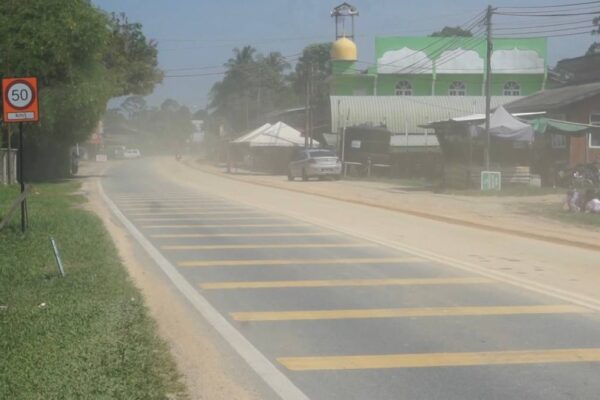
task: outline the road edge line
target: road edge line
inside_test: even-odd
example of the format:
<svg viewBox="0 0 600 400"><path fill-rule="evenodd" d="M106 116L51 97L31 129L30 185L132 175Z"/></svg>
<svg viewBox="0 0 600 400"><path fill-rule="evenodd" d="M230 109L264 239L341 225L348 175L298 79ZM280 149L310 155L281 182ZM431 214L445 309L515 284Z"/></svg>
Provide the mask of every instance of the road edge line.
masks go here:
<svg viewBox="0 0 600 400"><path fill-rule="evenodd" d="M143 235L125 216L105 193L101 182L97 181L98 189L102 199L111 211L154 261L177 288L205 319L249 365L278 396L285 400L310 400L305 394L255 347L188 282L177 270Z"/></svg>

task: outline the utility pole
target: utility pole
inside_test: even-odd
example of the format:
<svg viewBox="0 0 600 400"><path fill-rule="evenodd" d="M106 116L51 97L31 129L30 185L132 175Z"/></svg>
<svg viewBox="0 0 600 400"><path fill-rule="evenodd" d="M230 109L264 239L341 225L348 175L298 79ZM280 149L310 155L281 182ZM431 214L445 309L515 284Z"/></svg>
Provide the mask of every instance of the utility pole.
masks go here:
<svg viewBox="0 0 600 400"><path fill-rule="evenodd" d="M306 76L306 84L305 91L306 89L305 98L306 96L305 103L305 130L304 134L305 138L305 148L308 148L309 146L310 114L309 116L311 102L310 95L310 91L311 69L310 65L307 65Z"/></svg>
<svg viewBox="0 0 600 400"><path fill-rule="evenodd" d="M309 107L309 147L311 148L313 147L314 121L313 122L314 117L313 113L312 104ZM314 65L311 61L310 65L309 86L309 95L312 103L312 99L314 94L314 84L313 80L314 74Z"/></svg>
<svg viewBox="0 0 600 400"><path fill-rule="evenodd" d="M11 141L11 125L7 123L7 184L10 185L12 184L12 155L11 150L12 146Z"/></svg>
<svg viewBox="0 0 600 400"><path fill-rule="evenodd" d="M490 4L487 9L485 20L486 28L487 49L486 62L486 73L485 98L486 96L485 127L486 143L484 155L486 171L490 170L491 141L490 134L491 95L492 71L491 59L493 50L492 35L492 21L493 9Z"/></svg>

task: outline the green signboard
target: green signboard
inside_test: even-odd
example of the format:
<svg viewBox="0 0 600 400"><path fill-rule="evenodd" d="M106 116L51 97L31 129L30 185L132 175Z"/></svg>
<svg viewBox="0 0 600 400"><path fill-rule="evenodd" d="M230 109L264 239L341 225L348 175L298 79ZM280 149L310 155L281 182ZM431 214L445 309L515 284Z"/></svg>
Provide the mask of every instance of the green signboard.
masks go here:
<svg viewBox="0 0 600 400"><path fill-rule="evenodd" d="M489 191L493 190L500 191L501 189L501 172L493 171L481 171L481 191Z"/></svg>

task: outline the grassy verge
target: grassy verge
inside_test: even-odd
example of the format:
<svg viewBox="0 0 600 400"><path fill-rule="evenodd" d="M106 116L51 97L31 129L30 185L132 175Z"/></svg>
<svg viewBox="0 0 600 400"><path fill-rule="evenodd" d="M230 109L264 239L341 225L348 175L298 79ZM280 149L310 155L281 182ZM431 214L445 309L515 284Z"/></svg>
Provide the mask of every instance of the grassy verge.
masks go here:
<svg viewBox="0 0 600 400"><path fill-rule="evenodd" d="M110 237L96 216L80 207L85 198L71 194L79 187L74 183L41 184L34 188L29 202L30 214L30 229L24 236L20 234L17 217L13 218L13 223L0 232L0 399L175 399L186 398L185 390L166 345L158 336L138 291L129 279ZM59 278L49 241L50 236L55 238L60 248L67 274L65 278ZM0 187L0 213L5 210L17 195L17 190Z"/></svg>
<svg viewBox="0 0 600 400"><path fill-rule="evenodd" d="M529 204L520 205L519 211L531 215L535 215L574 225L600 230L600 214L580 213L572 213L562 209L562 204L546 204L542 203L533 205Z"/></svg>
<svg viewBox="0 0 600 400"><path fill-rule="evenodd" d="M525 185L512 185L503 187L501 191L482 191L478 189L473 189L459 190L449 189L442 192L447 194L463 196L484 197L515 197L538 196L557 194L566 194L567 189L562 188L540 187Z"/></svg>

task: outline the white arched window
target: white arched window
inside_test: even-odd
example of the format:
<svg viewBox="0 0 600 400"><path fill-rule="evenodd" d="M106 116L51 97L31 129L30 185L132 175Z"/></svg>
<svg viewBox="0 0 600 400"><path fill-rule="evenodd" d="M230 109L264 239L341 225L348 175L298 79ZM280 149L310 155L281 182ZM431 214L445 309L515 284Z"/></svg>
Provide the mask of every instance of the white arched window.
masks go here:
<svg viewBox="0 0 600 400"><path fill-rule="evenodd" d="M398 96L412 96L413 92L412 85L407 81L401 81L396 84L395 89L395 94Z"/></svg>
<svg viewBox="0 0 600 400"><path fill-rule="evenodd" d="M503 91L503 95L506 96L520 96L521 94L521 88L519 84L517 82L513 81L509 81L504 84Z"/></svg>
<svg viewBox="0 0 600 400"><path fill-rule="evenodd" d="M460 81L455 81L450 84L448 94L451 96L466 96L466 86L464 82Z"/></svg>

